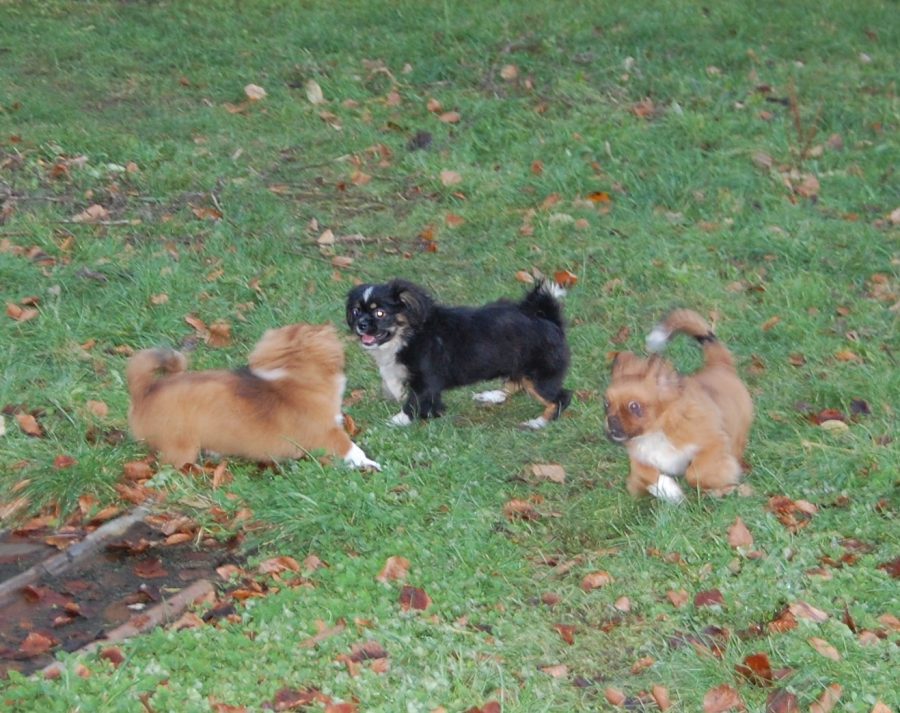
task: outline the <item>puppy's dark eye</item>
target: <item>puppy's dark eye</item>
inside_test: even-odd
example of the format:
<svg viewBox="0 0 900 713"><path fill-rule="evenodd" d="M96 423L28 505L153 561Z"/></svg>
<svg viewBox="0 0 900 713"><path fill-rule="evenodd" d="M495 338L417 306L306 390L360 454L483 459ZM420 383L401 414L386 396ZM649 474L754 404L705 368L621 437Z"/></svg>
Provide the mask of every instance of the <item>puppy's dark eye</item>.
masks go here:
<svg viewBox="0 0 900 713"><path fill-rule="evenodd" d="M636 401L631 401L628 405L628 410L635 416L640 418L643 414L643 410L641 404Z"/></svg>
<svg viewBox="0 0 900 713"><path fill-rule="evenodd" d="M355 318L359 316L360 312L360 311L359 307L354 306L351 310L351 316Z"/></svg>
<svg viewBox="0 0 900 713"><path fill-rule="evenodd" d="M387 312L383 309L379 308L374 311L374 316L379 319L381 319L385 317Z"/></svg>

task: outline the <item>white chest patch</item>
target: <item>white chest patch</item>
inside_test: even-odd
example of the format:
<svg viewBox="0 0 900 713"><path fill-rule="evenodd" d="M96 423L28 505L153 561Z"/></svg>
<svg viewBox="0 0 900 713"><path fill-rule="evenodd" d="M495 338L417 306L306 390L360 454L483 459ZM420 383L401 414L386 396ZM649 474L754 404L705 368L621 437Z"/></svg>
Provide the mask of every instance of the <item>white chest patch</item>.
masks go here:
<svg viewBox="0 0 900 713"><path fill-rule="evenodd" d="M397 361L397 353L402 346L400 339L394 339L378 347L368 350L378 366L382 379L383 390L386 396L398 402L403 400L405 394L408 377L407 369Z"/></svg>
<svg viewBox="0 0 900 713"><path fill-rule="evenodd" d="M656 468L662 473L670 475L682 475L698 451L698 447L692 444L681 448L675 447L662 432L657 431L642 435L629 441L628 450L634 459L645 464Z"/></svg>

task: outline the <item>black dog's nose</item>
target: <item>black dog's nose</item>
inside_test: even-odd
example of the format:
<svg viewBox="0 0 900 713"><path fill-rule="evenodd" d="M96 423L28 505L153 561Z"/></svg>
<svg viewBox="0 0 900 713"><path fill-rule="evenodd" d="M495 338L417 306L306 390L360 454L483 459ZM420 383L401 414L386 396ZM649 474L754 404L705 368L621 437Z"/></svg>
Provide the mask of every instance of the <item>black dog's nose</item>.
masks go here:
<svg viewBox="0 0 900 713"><path fill-rule="evenodd" d="M361 334L366 332L370 329L371 325L371 318L367 316L362 316L357 319L356 328L357 332Z"/></svg>

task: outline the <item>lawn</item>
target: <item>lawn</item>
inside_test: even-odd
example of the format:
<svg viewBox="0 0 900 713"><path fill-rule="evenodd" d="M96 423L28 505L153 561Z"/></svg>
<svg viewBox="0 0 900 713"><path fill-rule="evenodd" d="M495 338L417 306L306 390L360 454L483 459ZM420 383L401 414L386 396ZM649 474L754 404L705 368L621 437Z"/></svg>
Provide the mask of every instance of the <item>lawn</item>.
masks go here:
<svg viewBox="0 0 900 713"><path fill-rule="evenodd" d="M187 515L195 538L242 536L248 559L218 595L235 606L230 616L161 628L117 646L122 657L61 655L63 674L0 679L0 702L13 711L238 711L242 710L423 711L727 710L883 713L900 709L897 679L900 556L897 427L900 198L897 83L900 31L894 2L536 2L170 2L0 1L0 291L7 310L0 320L0 528L77 523L153 495L164 512ZM397 406L383 399L376 367L347 336L347 411L360 431L354 438L384 471L363 473L314 457L270 469L229 459L226 472L185 474L151 464L147 479L132 477L147 448L127 437L124 362L137 349L162 344L186 350L195 368L239 367L266 328L298 321L344 323L344 297L354 284L404 277L424 284L444 302L470 304L520 295L531 278L570 272L566 306L574 403L561 420L536 434L515 427L540 411L527 397L485 409L465 389L449 393L445 418L403 429L386 425ZM718 336L732 349L757 406L745 489L722 500L692 494L683 506L631 498L624 490L628 456L604 436L602 395L616 350L642 350L646 332L672 306L689 306L714 320ZM700 364L697 348L683 340L670 353L684 371ZM379 576L390 557L405 558L396 577Z"/></svg>

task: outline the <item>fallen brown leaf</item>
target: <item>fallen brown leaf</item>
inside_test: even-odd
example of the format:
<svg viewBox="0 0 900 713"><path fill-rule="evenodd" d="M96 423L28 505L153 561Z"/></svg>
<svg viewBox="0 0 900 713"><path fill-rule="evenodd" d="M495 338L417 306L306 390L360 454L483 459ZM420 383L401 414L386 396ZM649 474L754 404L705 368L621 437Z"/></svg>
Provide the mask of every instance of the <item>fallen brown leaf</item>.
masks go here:
<svg viewBox="0 0 900 713"><path fill-rule="evenodd" d="M744 711L746 709L736 690L728 684L724 684L712 689L711 689L704 695L703 704L703 713L723 713L726 711L737 710Z"/></svg>
<svg viewBox="0 0 900 713"><path fill-rule="evenodd" d="M405 580L407 576L410 565L409 560L401 556L391 556L386 561L382 569L375 578L378 581L384 583L394 580Z"/></svg>
<svg viewBox="0 0 900 713"><path fill-rule="evenodd" d="M670 590L665 594L669 600L676 608L680 608L686 605L690 599L689 593L686 590L683 589L679 590Z"/></svg>
<svg viewBox="0 0 900 713"><path fill-rule="evenodd" d="M734 548L750 548L753 544L753 537L741 518L737 517L735 521L728 530L728 544Z"/></svg>
<svg viewBox="0 0 900 713"><path fill-rule="evenodd" d="M773 681L774 677L769 660L766 654L762 653L747 655L742 664L736 665L735 669L738 674L752 683L761 686L769 685Z"/></svg>
<svg viewBox="0 0 900 713"><path fill-rule="evenodd" d="M33 437L44 437L44 431L33 415L26 413L20 413L15 415L16 420L21 430L27 435Z"/></svg>
<svg viewBox="0 0 900 713"><path fill-rule="evenodd" d="M503 513L506 518L510 520L520 519L521 520L537 520L540 516L533 506L530 502L518 499L512 499L505 504L503 508Z"/></svg>
<svg viewBox="0 0 900 713"><path fill-rule="evenodd" d="M425 590L420 588L404 585L400 593L399 602L400 606L403 611L408 611L411 609L419 611L424 611L430 606L432 602Z"/></svg>
<svg viewBox="0 0 900 713"><path fill-rule="evenodd" d="M799 713L799 703L796 695L784 689L778 689L771 692L767 698L765 713Z"/></svg>
<svg viewBox="0 0 900 713"><path fill-rule="evenodd" d="M32 631L26 637L20 646L19 650L24 657L31 658L39 656L47 652L58 643L53 639L37 632Z"/></svg>
<svg viewBox="0 0 900 713"><path fill-rule="evenodd" d="M842 657L835 647L823 639L816 637L812 637L808 639L808 643L821 655L834 661L840 661Z"/></svg>
<svg viewBox="0 0 900 713"><path fill-rule="evenodd" d="M555 624L554 627L557 631L564 642L569 645L574 645L574 640L575 626L571 625Z"/></svg>
<svg viewBox="0 0 900 713"><path fill-rule="evenodd" d="M540 667L540 670L554 678L562 678L568 676L568 667L564 664L555 664L553 665L548 665Z"/></svg>
<svg viewBox="0 0 900 713"><path fill-rule="evenodd" d="M586 592L603 587L613 582L613 578L608 572L602 571L590 573L583 578L580 587Z"/></svg>
<svg viewBox="0 0 900 713"><path fill-rule="evenodd" d="M710 590L702 591L695 595L694 600L694 607L717 606L724 606L725 602L724 597L718 589L712 589Z"/></svg>
<svg viewBox="0 0 900 713"><path fill-rule="evenodd" d="M90 223L103 221L108 219L110 215L108 210L101 205L97 204L93 204L83 211L72 217L72 221L78 223Z"/></svg>
<svg viewBox="0 0 900 713"><path fill-rule="evenodd" d="M252 83L246 85L244 88L244 92L247 98L251 101L259 101L263 99L267 96L266 90L260 86Z"/></svg>
<svg viewBox="0 0 900 713"><path fill-rule="evenodd" d="M530 466L532 475L540 480L548 480L552 482L561 484L565 482L566 476L565 470L561 465L555 464L534 464Z"/></svg>
<svg viewBox="0 0 900 713"><path fill-rule="evenodd" d="M822 693L818 699L810 705L809 713L830 713L842 695L842 687L838 684L830 684Z"/></svg>
<svg viewBox="0 0 900 713"><path fill-rule="evenodd" d="M797 600L789 605L790 612L798 619L805 619L820 623L825 621L830 617L827 613L813 606L802 600Z"/></svg>

